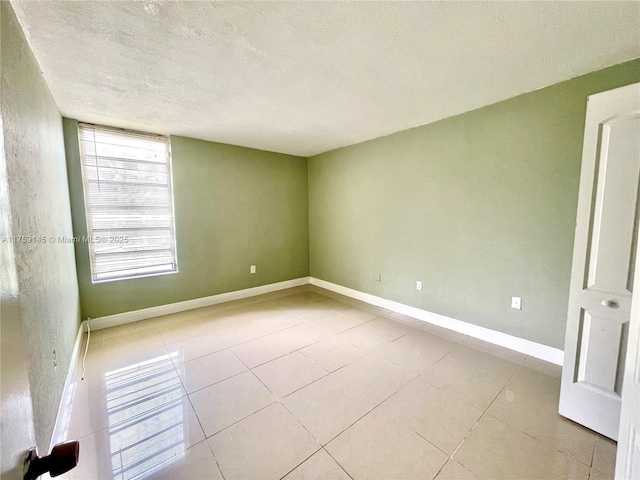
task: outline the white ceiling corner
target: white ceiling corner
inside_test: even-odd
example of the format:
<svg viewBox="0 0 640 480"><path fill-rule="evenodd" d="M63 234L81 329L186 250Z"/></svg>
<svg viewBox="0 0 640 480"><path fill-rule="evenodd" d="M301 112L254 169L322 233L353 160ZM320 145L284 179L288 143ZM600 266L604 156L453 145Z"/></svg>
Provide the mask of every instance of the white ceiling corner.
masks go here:
<svg viewBox="0 0 640 480"><path fill-rule="evenodd" d="M640 57L640 2L289 2L121 1L11 1L62 114L82 121L192 137L272 151L309 156L442 119L595 70Z"/></svg>

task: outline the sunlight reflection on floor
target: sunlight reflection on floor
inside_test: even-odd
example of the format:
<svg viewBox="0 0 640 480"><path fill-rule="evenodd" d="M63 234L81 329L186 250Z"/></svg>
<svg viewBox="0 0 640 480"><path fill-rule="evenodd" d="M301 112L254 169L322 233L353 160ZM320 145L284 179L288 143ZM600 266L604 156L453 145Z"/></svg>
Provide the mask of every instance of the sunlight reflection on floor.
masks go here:
<svg viewBox="0 0 640 480"><path fill-rule="evenodd" d="M184 456L187 435L180 380L173 366L172 358L180 354L176 352L105 373L105 379L113 477L119 479L144 479Z"/></svg>

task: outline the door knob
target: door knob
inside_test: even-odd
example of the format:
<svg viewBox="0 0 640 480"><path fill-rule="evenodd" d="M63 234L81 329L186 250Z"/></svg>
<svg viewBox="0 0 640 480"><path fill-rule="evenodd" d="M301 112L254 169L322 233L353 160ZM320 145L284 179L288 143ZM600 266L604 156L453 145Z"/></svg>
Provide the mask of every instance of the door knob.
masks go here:
<svg viewBox="0 0 640 480"><path fill-rule="evenodd" d="M614 300L605 300L607 299L603 300L601 304L606 307L614 308L618 306L618 303Z"/></svg>
<svg viewBox="0 0 640 480"><path fill-rule="evenodd" d="M36 447L30 449L27 453L24 465L25 472L22 480L35 480L40 477L43 473L50 472L50 477L56 477L76 467L79 459L79 441L71 441L69 442L59 443L53 447L49 456L39 457Z"/></svg>

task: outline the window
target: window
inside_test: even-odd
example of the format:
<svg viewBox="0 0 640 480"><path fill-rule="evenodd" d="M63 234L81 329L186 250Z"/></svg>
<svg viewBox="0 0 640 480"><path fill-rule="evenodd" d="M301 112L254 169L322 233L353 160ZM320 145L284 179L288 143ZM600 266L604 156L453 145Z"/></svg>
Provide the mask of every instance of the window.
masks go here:
<svg viewBox="0 0 640 480"><path fill-rule="evenodd" d="M84 241L88 242L92 279L93 283L143 276L177 272L169 142L166 137L86 124L79 124L79 138L87 221L88 237Z"/></svg>

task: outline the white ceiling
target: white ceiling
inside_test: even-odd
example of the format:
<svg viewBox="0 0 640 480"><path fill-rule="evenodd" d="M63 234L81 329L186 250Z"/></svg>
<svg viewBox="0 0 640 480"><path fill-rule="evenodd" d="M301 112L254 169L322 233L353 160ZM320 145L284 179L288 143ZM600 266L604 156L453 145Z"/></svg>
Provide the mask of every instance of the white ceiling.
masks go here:
<svg viewBox="0 0 640 480"><path fill-rule="evenodd" d="M445 118L588 72L640 57L640 2L300 2L92 1L15 1L11 1L62 114L78 120L168 134L175 134L273 151L309 156Z"/></svg>

